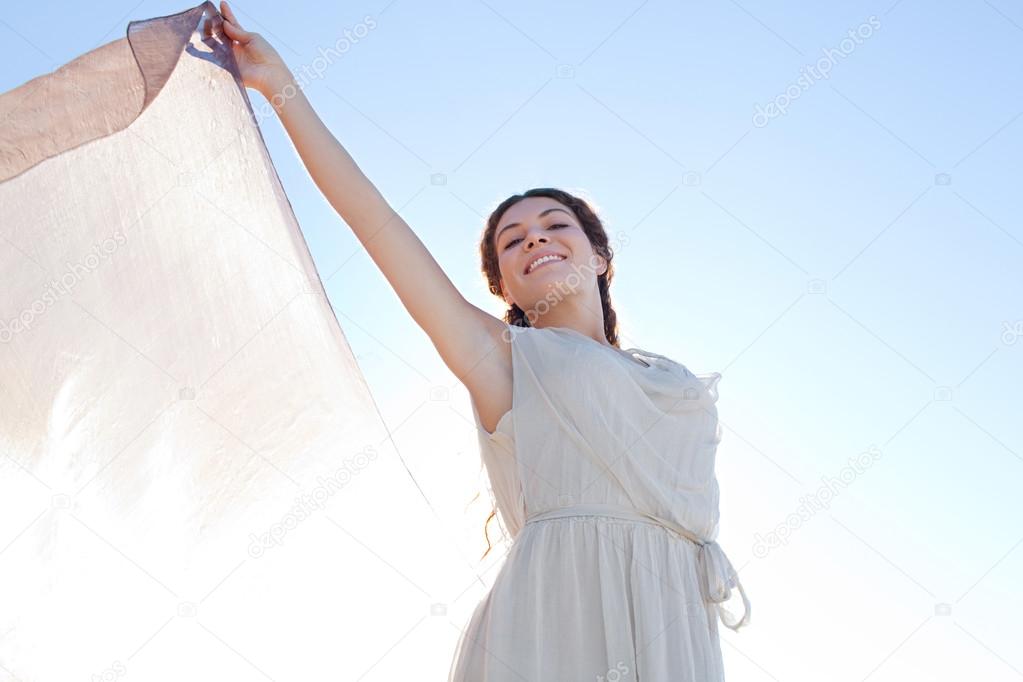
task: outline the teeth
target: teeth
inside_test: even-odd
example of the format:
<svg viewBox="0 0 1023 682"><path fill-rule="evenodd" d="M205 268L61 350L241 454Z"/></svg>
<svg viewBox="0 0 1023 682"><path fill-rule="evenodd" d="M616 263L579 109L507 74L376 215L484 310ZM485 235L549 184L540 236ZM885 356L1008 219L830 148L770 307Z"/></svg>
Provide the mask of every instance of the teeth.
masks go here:
<svg viewBox="0 0 1023 682"><path fill-rule="evenodd" d="M560 256L554 255L549 255L543 257L532 263L527 271L530 272L537 267L542 264L551 260L563 260L564 258Z"/></svg>

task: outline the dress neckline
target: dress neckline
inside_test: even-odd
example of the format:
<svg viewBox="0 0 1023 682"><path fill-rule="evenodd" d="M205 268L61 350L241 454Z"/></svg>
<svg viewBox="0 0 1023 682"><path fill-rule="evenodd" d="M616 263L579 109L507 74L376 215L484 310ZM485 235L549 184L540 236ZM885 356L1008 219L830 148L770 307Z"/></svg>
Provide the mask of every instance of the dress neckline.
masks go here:
<svg viewBox="0 0 1023 682"><path fill-rule="evenodd" d="M647 354L641 349L633 347L625 349L619 349L607 344L600 343L588 336L572 328L561 326L547 326L545 327L533 328L537 329L567 332L593 344L607 349L620 357L626 362L637 367L639 370L650 370L654 368L654 365L646 360ZM643 360L639 360L632 351L635 351L645 356Z"/></svg>

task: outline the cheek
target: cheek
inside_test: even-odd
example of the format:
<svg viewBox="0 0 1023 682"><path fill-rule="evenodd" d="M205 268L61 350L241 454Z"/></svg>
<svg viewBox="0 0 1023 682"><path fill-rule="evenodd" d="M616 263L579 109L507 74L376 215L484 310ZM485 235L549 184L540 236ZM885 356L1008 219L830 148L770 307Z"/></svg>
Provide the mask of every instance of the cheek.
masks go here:
<svg viewBox="0 0 1023 682"><path fill-rule="evenodd" d="M581 230L576 230L570 235L565 235L563 240L570 248L576 261L580 262L584 261L595 252L586 235Z"/></svg>
<svg viewBox="0 0 1023 682"><path fill-rule="evenodd" d="M506 286L509 281L517 277L518 273L516 271L514 261L509 252L504 254L498 253L498 270L502 280L506 282Z"/></svg>
<svg viewBox="0 0 1023 682"><path fill-rule="evenodd" d="M522 257L522 242L519 241L509 247L496 250L498 263L507 268L512 269L515 263L519 262Z"/></svg>
<svg viewBox="0 0 1023 682"><path fill-rule="evenodd" d="M570 242L572 246L577 248L581 246L585 248L589 246L589 240L584 231L581 228L575 227L569 230L562 230L560 237L563 241Z"/></svg>

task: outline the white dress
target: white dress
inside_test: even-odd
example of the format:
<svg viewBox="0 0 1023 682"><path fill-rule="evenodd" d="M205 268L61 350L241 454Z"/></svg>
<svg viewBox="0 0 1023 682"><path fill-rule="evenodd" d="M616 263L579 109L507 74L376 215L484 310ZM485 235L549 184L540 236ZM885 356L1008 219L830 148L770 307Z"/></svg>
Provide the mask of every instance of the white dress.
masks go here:
<svg viewBox="0 0 1023 682"><path fill-rule="evenodd" d="M716 409L718 372L699 376L664 356L634 348L622 352L565 327L526 328L507 325L512 347L513 405L491 434L484 430L473 402L482 456L501 521L513 542L488 594L480 601L459 639L449 673L449 682L551 682L578 681L705 682L724 679L717 618L735 631L749 622L750 604L732 566L716 542L719 492L714 470L716 448L721 438ZM737 618L729 609L734 588L738 589L743 614Z"/></svg>

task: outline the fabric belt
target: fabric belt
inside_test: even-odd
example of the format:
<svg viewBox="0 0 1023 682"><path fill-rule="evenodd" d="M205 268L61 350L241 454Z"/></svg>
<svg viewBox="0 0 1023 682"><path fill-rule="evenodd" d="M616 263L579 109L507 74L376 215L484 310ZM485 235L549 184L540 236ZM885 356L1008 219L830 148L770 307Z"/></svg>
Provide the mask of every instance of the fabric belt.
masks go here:
<svg viewBox="0 0 1023 682"><path fill-rule="evenodd" d="M640 510L617 505L590 503L556 508L534 514L526 518L526 524L550 519L583 516L604 516L627 520L657 524L698 545L698 563L704 598L714 605L720 619L725 626L736 631L750 621L751 604L731 563L717 542L712 540L704 540L677 523ZM742 617L737 619L724 605L732 593L732 588L737 588L742 598L744 611Z"/></svg>

